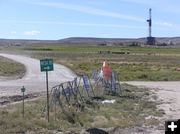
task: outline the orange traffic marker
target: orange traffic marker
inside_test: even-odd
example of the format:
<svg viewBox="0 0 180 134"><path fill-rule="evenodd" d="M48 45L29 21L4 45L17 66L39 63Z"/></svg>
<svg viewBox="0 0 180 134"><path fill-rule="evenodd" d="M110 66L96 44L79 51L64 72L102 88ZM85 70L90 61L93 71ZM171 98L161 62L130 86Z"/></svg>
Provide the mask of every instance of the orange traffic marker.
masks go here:
<svg viewBox="0 0 180 134"><path fill-rule="evenodd" d="M103 73L103 78L106 80L108 80L111 75L112 72L110 67L109 66L105 60L103 63L102 69Z"/></svg>

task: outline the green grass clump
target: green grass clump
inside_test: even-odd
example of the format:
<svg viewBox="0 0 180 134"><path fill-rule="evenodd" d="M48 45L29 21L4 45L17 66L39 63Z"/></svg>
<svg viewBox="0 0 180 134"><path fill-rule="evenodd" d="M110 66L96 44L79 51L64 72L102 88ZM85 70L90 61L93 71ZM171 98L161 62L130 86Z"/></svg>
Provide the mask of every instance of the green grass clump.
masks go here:
<svg viewBox="0 0 180 134"><path fill-rule="evenodd" d="M5 58L1 57L0 58L0 76L16 76L23 77L21 76L25 73L25 69L24 65L21 64Z"/></svg>
<svg viewBox="0 0 180 134"><path fill-rule="evenodd" d="M110 66L112 70L116 71L119 75L119 80L124 81L134 81L132 80L141 81L171 81L180 80L180 71L177 69L180 68L180 65L172 65L170 66L166 64L152 63L130 63L132 62L126 63L114 63L113 61L109 61ZM72 70L78 74L87 74L91 76L92 72L93 69L97 69L98 71L100 70L102 65L102 61L98 60L100 61L89 59L80 59L82 60L64 61L57 61L58 63L63 64L67 66L72 69Z"/></svg>

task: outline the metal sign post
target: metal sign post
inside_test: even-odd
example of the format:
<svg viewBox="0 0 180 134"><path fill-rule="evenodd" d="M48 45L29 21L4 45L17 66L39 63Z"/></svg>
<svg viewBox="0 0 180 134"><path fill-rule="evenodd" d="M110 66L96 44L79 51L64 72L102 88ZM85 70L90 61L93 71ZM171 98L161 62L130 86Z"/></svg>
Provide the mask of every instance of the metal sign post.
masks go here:
<svg viewBox="0 0 180 134"><path fill-rule="evenodd" d="M47 95L47 109L48 121L49 123L49 96L48 83L48 71L46 71L46 81Z"/></svg>
<svg viewBox="0 0 180 134"><path fill-rule="evenodd" d="M23 117L24 119L24 94L25 90L26 90L24 86L21 88L21 92L23 93L23 112L22 110Z"/></svg>
<svg viewBox="0 0 180 134"><path fill-rule="evenodd" d="M49 121L49 96L48 81L48 71L53 71L54 70L53 63L53 59L42 59L41 61L40 59L40 64L41 72L44 72L45 70L46 74L46 81L47 95L47 113L48 123Z"/></svg>

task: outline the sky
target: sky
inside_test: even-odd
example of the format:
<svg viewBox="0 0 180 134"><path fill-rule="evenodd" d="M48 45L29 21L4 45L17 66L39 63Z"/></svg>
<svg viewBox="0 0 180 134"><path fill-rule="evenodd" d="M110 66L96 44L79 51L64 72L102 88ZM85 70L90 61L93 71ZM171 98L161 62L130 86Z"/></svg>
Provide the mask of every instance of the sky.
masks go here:
<svg viewBox="0 0 180 134"><path fill-rule="evenodd" d="M148 24L146 21L149 17L149 8L152 8L152 36L157 37L174 37L180 36L180 8L179 10L180 0L0 0L0 38L17 39L33 39L52 40L56 40L71 37L89 37L112 38L133 38L148 37Z"/></svg>

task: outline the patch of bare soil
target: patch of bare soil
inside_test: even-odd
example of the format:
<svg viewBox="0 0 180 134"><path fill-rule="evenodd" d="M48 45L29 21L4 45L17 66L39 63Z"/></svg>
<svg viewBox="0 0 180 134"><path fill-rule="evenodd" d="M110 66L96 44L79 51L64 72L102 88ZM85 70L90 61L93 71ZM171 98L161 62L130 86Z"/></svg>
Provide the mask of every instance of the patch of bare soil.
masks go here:
<svg viewBox="0 0 180 134"><path fill-rule="evenodd" d="M0 97L0 107L5 106L9 104L10 104L22 101L23 99L23 95L16 95L12 96L6 96ZM35 93L27 94L24 96L24 100L27 100L25 101L30 100L31 100L38 97L45 95L45 92L41 92L39 93Z"/></svg>

